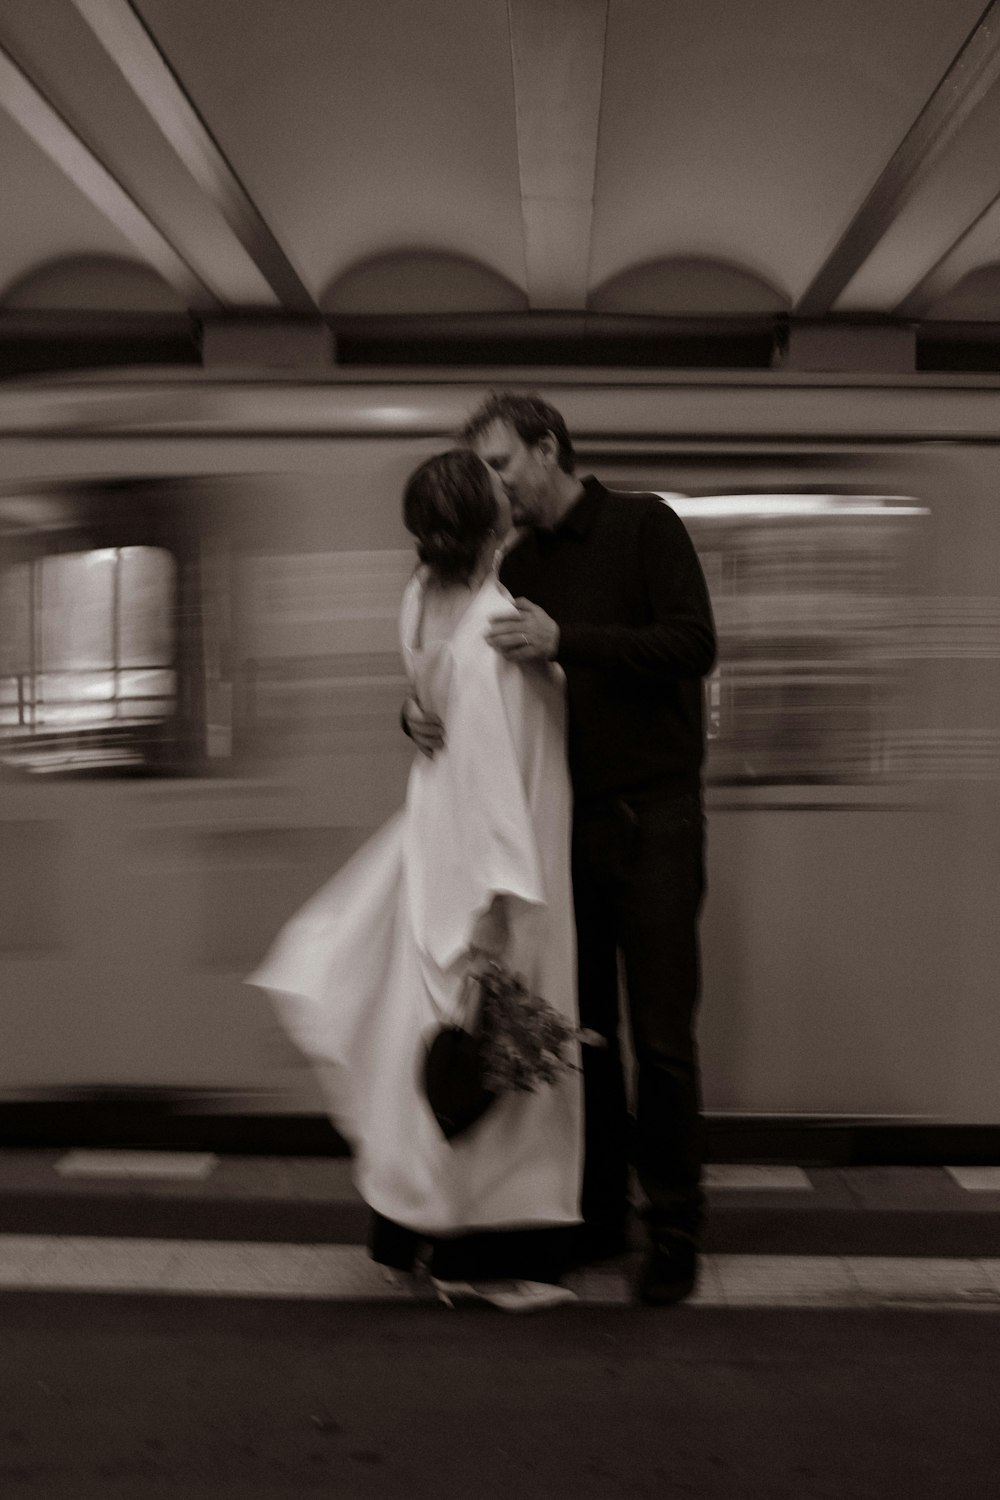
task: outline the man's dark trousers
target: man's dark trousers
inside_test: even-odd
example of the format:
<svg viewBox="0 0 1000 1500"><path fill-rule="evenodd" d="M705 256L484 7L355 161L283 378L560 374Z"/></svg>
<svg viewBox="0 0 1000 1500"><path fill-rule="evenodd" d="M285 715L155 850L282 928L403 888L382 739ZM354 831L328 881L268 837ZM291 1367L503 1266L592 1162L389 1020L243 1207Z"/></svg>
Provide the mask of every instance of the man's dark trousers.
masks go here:
<svg viewBox="0 0 1000 1500"><path fill-rule="evenodd" d="M576 807L573 835L573 879L578 949L580 1022L608 1037L608 1048L584 1047L585 1153L582 1211L585 1224L613 1233L623 1225L628 1199L628 1171L631 1158L649 1205L644 1213L651 1233L679 1230L698 1239L703 1218L701 1101L698 1062L693 1026L700 984L697 923L704 892L704 819L700 792L661 789ZM629 1120L619 1042L619 949L622 957L637 1072L634 1123Z"/></svg>

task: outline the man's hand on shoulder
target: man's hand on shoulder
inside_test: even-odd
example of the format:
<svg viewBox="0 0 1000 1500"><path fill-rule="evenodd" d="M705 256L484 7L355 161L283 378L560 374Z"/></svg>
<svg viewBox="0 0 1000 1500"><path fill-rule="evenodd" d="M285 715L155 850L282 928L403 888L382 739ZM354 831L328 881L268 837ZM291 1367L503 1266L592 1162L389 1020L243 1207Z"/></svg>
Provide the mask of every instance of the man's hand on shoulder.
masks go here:
<svg viewBox="0 0 1000 1500"><path fill-rule="evenodd" d="M514 601L517 611L491 617L485 640L506 659L519 663L554 660L558 652L560 633L559 626L546 612L526 598L518 598Z"/></svg>
<svg viewBox="0 0 1000 1500"><path fill-rule="evenodd" d="M420 752L430 759L437 750L444 748L444 730L442 721L437 716L424 711L416 698L410 697L404 703L402 713L404 728Z"/></svg>

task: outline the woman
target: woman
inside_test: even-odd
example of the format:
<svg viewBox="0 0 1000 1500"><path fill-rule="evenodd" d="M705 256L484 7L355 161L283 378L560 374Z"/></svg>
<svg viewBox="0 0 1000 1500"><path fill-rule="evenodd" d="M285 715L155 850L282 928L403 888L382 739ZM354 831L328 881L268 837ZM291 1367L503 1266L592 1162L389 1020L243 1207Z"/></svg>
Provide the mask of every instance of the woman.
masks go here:
<svg viewBox="0 0 1000 1500"><path fill-rule="evenodd" d="M527 669L505 661L485 640L490 617L513 602L494 574L498 546L509 525L508 499L496 474L468 450L453 450L422 463L405 487L404 522L417 541L419 566L404 593L400 639L412 696L447 726L444 749L414 761L404 806L291 921L250 982L270 991L288 1030L317 1066L333 1119L353 1149L357 1188L374 1213L370 1252L381 1265L409 1274L429 1247L429 1270L443 1300L473 1295L514 1311L573 1299L558 1283L578 1223L582 1149L581 1084L574 1068L533 1092L504 1094L466 1134L446 1140L421 1089L422 1060L436 1028L460 1014L464 981L489 959L500 959L575 1028L575 944L569 871L570 791L566 762L562 672L549 664Z"/></svg>

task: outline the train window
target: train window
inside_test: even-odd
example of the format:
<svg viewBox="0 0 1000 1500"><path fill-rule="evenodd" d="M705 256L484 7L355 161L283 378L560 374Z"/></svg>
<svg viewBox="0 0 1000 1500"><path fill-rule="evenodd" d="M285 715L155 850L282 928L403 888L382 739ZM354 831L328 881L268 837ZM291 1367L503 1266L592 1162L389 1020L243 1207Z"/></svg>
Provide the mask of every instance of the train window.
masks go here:
<svg viewBox="0 0 1000 1500"><path fill-rule="evenodd" d="M149 770L163 744L163 729L177 708L178 680L175 649L177 570L173 556L164 547L134 545L45 554L12 563L0 571L0 759L9 768L36 772Z"/></svg>
<svg viewBox="0 0 1000 1500"><path fill-rule="evenodd" d="M701 558L711 593L719 637L719 664L706 685L709 781L719 784L876 782L887 775L906 695L898 637L906 615L903 606L912 581L911 559L915 525L926 510L907 499L880 496L759 494L684 496L664 493L662 497L682 516Z"/></svg>

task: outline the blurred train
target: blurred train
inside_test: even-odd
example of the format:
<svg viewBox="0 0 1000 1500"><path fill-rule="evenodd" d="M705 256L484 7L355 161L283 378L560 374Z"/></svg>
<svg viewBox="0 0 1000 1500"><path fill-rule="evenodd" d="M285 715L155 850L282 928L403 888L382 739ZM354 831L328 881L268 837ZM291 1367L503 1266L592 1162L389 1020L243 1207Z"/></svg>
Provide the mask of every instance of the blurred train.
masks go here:
<svg viewBox="0 0 1000 1500"><path fill-rule="evenodd" d="M312 1115L322 1108L310 1069L281 1034L264 998L241 982L282 922L400 803L412 752L397 723L404 685L396 647L396 607L414 561L399 509L404 478L423 457L445 447L486 388L482 377L244 379L144 372L0 388L0 1025L0 1099L53 1098L91 1089L194 1097L219 1110ZM720 665L707 683L709 891L703 922L704 983L700 1030L707 1111L732 1115L1000 1124L1000 381L990 376L894 379L758 372L685 375L650 372L499 376L488 383L540 390L566 414L580 467L617 489L657 491L681 514L703 559L720 631Z"/></svg>

